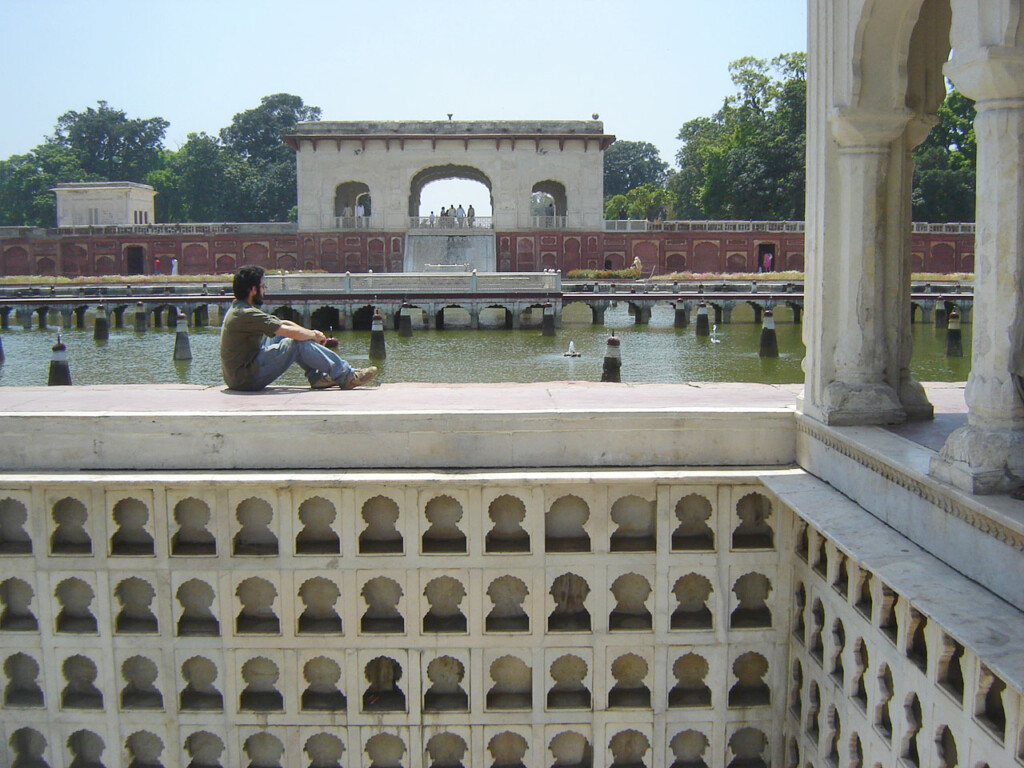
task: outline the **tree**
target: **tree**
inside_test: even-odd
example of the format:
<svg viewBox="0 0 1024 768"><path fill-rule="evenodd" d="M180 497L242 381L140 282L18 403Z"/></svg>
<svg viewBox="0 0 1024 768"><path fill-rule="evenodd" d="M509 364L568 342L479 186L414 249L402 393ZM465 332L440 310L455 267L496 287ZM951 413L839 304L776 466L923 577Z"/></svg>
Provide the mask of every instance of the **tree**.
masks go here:
<svg viewBox="0 0 1024 768"><path fill-rule="evenodd" d="M976 186L976 142L974 129L975 103L950 85L947 95L937 111L937 123L928 136L913 152L915 167L912 195L913 217L915 221L940 222L973 222L975 218Z"/></svg>
<svg viewBox="0 0 1024 768"><path fill-rule="evenodd" d="M723 106L715 115L692 120L683 125L678 136L684 145L676 155L680 171L670 179L669 187L676 197L672 215L679 218L738 219L797 219L803 216L804 198L806 79L806 56L802 53L787 53L768 61L751 57L742 58L730 64L731 79L739 91L725 99Z"/></svg>
<svg viewBox="0 0 1024 768"><path fill-rule="evenodd" d="M231 124L220 131L220 139L223 146L246 164L247 171L235 166L229 175L238 190L239 200L235 215L230 219L240 221L287 221L292 208L297 205L297 188L294 152L284 143L283 136L293 130L299 121L319 120L321 112L318 107L306 106L300 97L289 94L276 94L263 97L258 107L236 114Z"/></svg>
<svg viewBox="0 0 1024 768"><path fill-rule="evenodd" d="M653 220L667 217L674 206L675 200L673 192L658 184L649 183L641 185L630 190L623 195L616 195L610 198L605 207L605 219L618 219Z"/></svg>
<svg viewBox="0 0 1024 768"><path fill-rule="evenodd" d="M26 154L12 156L0 162L0 226L20 226L55 227L55 196L51 190L57 183L95 180L81 166L76 156L70 150L55 144L43 144Z"/></svg>
<svg viewBox="0 0 1024 768"><path fill-rule="evenodd" d="M660 157L657 147L647 142L620 140L613 143L604 153L604 194L606 200L645 184L661 185L665 182L668 166Z"/></svg>
<svg viewBox="0 0 1024 768"><path fill-rule="evenodd" d="M61 146L72 152L85 172L100 180L144 182L147 174L159 167L163 136L169 123L161 118L129 119L124 111L110 108L105 101L98 101L98 109L89 108L82 112L68 111L58 118L54 134L47 142Z"/></svg>

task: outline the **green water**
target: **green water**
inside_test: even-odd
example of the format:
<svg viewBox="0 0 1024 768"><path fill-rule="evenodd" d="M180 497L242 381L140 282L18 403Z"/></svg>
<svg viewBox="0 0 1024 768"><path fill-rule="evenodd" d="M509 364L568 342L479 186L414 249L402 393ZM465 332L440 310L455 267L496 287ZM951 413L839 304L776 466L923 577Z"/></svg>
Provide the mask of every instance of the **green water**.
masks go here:
<svg viewBox="0 0 1024 768"><path fill-rule="evenodd" d="M377 380L384 382L490 383L574 380L599 381L609 329L621 338L622 382L741 382L802 383L802 326L778 321L779 359L761 359L757 355L761 326L747 321L717 326L718 344L695 336L694 327L673 329L673 311L665 305L654 308L649 326L635 326L624 304L608 310L603 327L566 321L553 338L543 338L539 329L416 331L411 339L399 339L395 331L386 332L387 356ZM221 385L218 328L193 329L190 336L193 359L189 362L173 362L174 330L163 328L137 334L133 329L111 329L108 342L94 342L91 329L63 332L74 385L179 383ZM0 386L45 386L56 330L44 330L11 329L1 335L6 360L0 366ZM945 358L945 332L924 324L913 326L913 375L920 381L965 381L970 371L970 325L964 325L964 358ZM339 332L339 353L357 367L368 365L369 332ZM278 383L306 386L300 370L293 366ZM571 339L582 356L576 358L562 356ZM786 321L788 311L778 313Z"/></svg>

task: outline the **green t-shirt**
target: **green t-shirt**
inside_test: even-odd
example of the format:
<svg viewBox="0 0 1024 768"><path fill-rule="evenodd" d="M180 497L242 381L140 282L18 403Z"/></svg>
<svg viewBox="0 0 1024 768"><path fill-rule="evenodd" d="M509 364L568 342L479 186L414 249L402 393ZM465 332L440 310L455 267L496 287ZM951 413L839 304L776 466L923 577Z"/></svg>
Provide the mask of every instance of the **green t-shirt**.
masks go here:
<svg viewBox="0 0 1024 768"><path fill-rule="evenodd" d="M256 369L256 360L262 341L262 336L274 336L282 324L280 319L246 303L236 299L226 313L222 324L220 346L223 379L230 389L247 390L253 389L252 379Z"/></svg>

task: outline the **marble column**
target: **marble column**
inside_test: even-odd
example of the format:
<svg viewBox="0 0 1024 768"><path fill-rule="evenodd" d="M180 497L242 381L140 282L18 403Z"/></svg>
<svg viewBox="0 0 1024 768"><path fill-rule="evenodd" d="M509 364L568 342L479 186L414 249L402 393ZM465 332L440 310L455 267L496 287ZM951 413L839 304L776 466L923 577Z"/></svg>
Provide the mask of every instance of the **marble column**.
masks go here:
<svg viewBox="0 0 1024 768"><path fill-rule="evenodd" d="M834 301L828 312L833 334L831 374L822 392L820 407L821 420L830 425L858 425L900 423L907 417L900 399L893 365L902 325L899 313L906 314L906 308L899 306L898 269L888 224L894 203L890 188L893 159L903 151L898 142L913 114L907 109L885 111L850 110L837 112L830 120L831 132L837 143L835 193L838 218L836 237L830 238L837 252L827 255L836 268L829 287ZM821 349L824 358L831 350Z"/></svg>
<svg viewBox="0 0 1024 768"><path fill-rule="evenodd" d="M1024 373L1024 186L1024 48L991 47L978 50L959 51L947 67L947 74L962 92L976 100L977 193L972 367L965 394L969 411L967 425L953 432L931 463L931 475L976 494L1000 493L1024 483L1024 400L1017 388Z"/></svg>

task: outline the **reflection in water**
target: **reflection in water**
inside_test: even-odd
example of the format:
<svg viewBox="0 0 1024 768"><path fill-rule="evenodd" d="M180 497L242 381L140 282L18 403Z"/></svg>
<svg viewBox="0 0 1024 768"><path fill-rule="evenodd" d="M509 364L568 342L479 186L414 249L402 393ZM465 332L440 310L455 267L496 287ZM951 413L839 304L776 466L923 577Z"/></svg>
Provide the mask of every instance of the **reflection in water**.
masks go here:
<svg viewBox="0 0 1024 768"><path fill-rule="evenodd" d="M382 382L490 383L577 380L600 381L607 330L614 330L621 341L623 383L657 382L722 381L801 383L802 327L785 321L789 312L781 311L776 327L780 354L776 360L757 356L761 327L751 322L717 325L717 343L696 337L693 326L674 330L671 307L656 306L648 326L635 326L623 303L607 311L604 326L566 322L553 337L543 338L540 329L415 331L413 338L399 339L395 330L386 332L388 353L377 379ZM192 361L173 360L174 329L155 329L141 334L129 329L112 330L107 342L95 342L90 329L63 332L74 385L180 383L220 386L219 328L203 328L191 330ZM0 386L45 386L55 329L12 330L2 333L6 361L0 364ZM970 325L964 325L964 358L945 358L945 332L923 324L913 326L913 375L920 381L966 381L970 370ZM339 332L339 353L357 367L368 364L369 332ZM296 386L307 386L301 371L294 366L278 383ZM573 341L580 357L564 356L569 339Z"/></svg>

